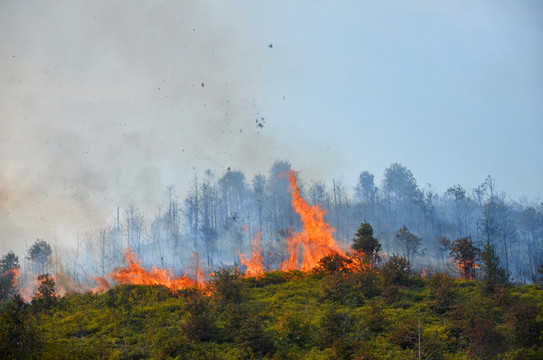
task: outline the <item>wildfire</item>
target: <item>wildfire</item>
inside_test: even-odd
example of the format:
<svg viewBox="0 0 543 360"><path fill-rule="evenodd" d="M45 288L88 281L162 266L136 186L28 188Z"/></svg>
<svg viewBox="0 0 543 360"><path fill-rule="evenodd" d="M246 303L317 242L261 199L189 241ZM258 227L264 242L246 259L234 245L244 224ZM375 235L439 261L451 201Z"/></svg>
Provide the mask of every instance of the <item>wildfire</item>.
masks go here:
<svg viewBox="0 0 543 360"><path fill-rule="evenodd" d="M263 265L262 248L261 243L262 234L260 231L255 237L251 250L252 254L250 259L241 253L239 254L241 263L247 267L246 276L255 277L259 277L263 276L264 272Z"/></svg>
<svg viewBox="0 0 543 360"><path fill-rule="evenodd" d="M452 261L454 261L457 269L460 273L463 279L468 280L474 280L476 277L476 270L479 266L478 265L475 261L466 260L462 261L460 260L456 260L451 258Z"/></svg>
<svg viewBox="0 0 543 360"><path fill-rule="evenodd" d="M294 171L288 171L290 186L289 190L292 192L292 204L295 210L301 217L304 228L301 233L296 233L287 239L289 258L281 264L282 270L290 270L297 269L308 270L314 267L322 257L335 253L347 258L345 253L338 246L332 234L334 230L324 219L325 211L319 206L311 206L303 199L296 179L296 175ZM302 255L301 264L299 264L300 250L302 250Z"/></svg>
<svg viewBox="0 0 543 360"><path fill-rule="evenodd" d="M133 254L131 250L127 250L126 257L129 263L127 267L120 267L115 269L110 275L110 277L119 283L123 284L146 285L162 285L168 287L170 290L175 291L197 286L198 282L191 279L188 276L184 275L180 277L174 277L171 269L160 269L156 267L152 267L148 272L141 264L141 261ZM200 274L197 271L197 280L203 281Z"/></svg>

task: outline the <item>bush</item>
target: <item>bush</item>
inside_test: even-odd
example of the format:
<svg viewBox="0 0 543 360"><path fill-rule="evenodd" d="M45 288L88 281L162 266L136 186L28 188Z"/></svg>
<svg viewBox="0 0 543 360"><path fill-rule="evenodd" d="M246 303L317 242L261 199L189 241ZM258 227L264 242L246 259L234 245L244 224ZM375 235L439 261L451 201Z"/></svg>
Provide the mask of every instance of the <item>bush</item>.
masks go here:
<svg viewBox="0 0 543 360"><path fill-rule="evenodd" d="M411 263L405 258L397 255L392 255L388 260L382 267L381 272L384 280L386 284L407 285L412 271Z"/></svg>
<svg viewBox="0 0 543 360"><path fill-rule="evenodd" d="M446 274L437 274L429 279L429 285L430 291L428 303L429 307L434 310L438 314L443 314L448 311L449 311L454 302L457 295L456 291L454 289L454 279Z"/></svg>
<svg viewBox="0 0 543 360"><path fill-rule="evenodd" d="M513 342L520 347L530 347L542 344L543 320L543 313L539 305L529 302L514 304L509 310L507 314L512 331Z"/></svg>

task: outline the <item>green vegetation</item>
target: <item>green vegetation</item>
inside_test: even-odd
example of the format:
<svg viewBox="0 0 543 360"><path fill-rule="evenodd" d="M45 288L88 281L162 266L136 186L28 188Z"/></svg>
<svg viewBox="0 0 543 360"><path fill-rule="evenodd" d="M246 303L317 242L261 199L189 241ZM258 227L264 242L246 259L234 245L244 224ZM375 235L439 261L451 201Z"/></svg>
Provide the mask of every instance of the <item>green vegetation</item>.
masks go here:
<svg viewBox="0 0 543 360"><path fill-rule="evenodd" d="M260 359L419 359L438 359L528 359L543 358L543 289L538 285L515 286L510 284L489 287L482 282L452 278L440 273L426 279L412 276L408 260L395 256L382 265L380 271L368 269L363 272L341 272L342 266L327 266L338 263L338 259L329 258L314 273L271 272L260 278L244 278L238 270L221 270L216 273L208 289L190 289L174 294L164 287L123 285L102 294L69 294L60 298L55 296L54 283L48 276L42 277L41 291L31 303L25 303L16 295L0 305L0 353L7 359Z"/></svg>

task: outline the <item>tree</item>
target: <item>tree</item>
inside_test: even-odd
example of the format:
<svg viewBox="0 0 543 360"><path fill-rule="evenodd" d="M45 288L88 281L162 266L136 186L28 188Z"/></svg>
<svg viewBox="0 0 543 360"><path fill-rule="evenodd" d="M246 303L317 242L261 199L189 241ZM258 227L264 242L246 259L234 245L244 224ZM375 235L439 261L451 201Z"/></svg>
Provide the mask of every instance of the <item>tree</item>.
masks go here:
<svg viewBox="0 0 543 360"><path fill-rule="evenodd" d="M411 263L418 256L422 254L422 252L420 249L422 243L422 239L411 233L407 227L408 226L403 225L403 227L398 230L396 234L396 238L397 242L402 250L403 254L407 259Z"/></svg>
<svg viewBox="0 0 543 360"><path fill-rule="evenodd" d="M411 263L404 257L396 255L392 255L384 265L381 270L385 283L389 284L400 285L405 285L408 283L409 277L411 274Z"/></svg>
<svg viewBox="0 0 543 360"><path fill-rule="evenodd" d="M374 175L367 171L363 171L359 176L358 184L355 187L355 192L356 196L359 201L366 201L373 205L377 192L377 188L374 183Z"/></svg>
<svg viewBox="0 0 543 360"><path fill-rule="evenodd" d="M48 274L42 274L38 275L37 279L39 283L37 291L33 299L32 298L32 303L36 305L38 309L44 309L49 308L58 297L56 285L54 278Z"/></svg>
<svg viewBox="0 0 543 360"><path fill-rule="evenodd" d="M479 249L474 246L470 238L466 237L457 239L451 243L449 255L456 260L456 267L460 272L462 277L467 280L474 280L476 276L476 272L477 264L479 253Z"/></svg>
<svg viewBox="0 0 543 360"><path fill-rule="evenodd" d="M480 271L482 275L481 284L485 293L489 295L494 293L498 286L506 284L509 278L509 274L500 266L499 258L496 253L493 246L487 242L484 247L481 253L481 258Z"/></svg>
<svg viewBox="0 0 543 360"><path fill-rule="evenodd" d="M19 268L19 260L18 258L13 251L9 251L8 253L4 255L0 261L0 272L3 273L9 270L11 270L15 268Z"/></svg>
<svg viewBox="0 0 543 360"><path fill-rule="evenodd" d="M371 225L367 222L363 222L357 231L352 241L351 248L358 253L361 254L368 259L371 266L375 266L376 263L380 261L380 257L379 253L381 249L381 245L377 238L373 237L373 229Z"/></svg>
<svg viewBox="0 0 543 360"><path fill-rule="evenodd" d="M28 251L27 259L31 261L33 264L35 272L42 274L46 272L48 267L51 263L52 250L50 245L46 241L42 239L37 239Z"/></svg>
<svg viewBox="0 0 543 360"><path fill-rule="evenodd" d="M452 199L454 203L452 218L453 218L455 229L455 233L457 236L461 236L461 234L465 234L468 230L468 217L469 211L468 206L470 202L470 198L466 195L466 191L460 184L450 187L445 193L445 197Z"/></svg>
<svg viewBox="0 0 543 360"><path fill-rule="evenodd" d="M411 171L404 166L398 163L393 163L385 170L382 188L387 198L391 201L395 202L397 206L404 204L408 205L422 201L422 194Z"/></svg>
<svg viewBox="0 0 543 360"><path fill-rule="evenodd" d="M181 326L185 335L190 339L196 341L208 341L213 339L217 336L216 317L216 313L209 297L205 296L199 291L196 291L186 298L184 308L188 315L186 319Z"/></svg>
<svg viewBox="0 0 543 360"><path fill-rule="evenodd" d="M448 275L439 273L430 278L429 283L430 294L429 295L429 307L439 314L443 314L451 309L452 306L457 295L454 289L454 279Z"/></svg>
<svg viewBox="0 0 543 360"><path fill-rule="evenodd" d="M256 204L258 216L258 227L262 232L263 228L263 217L264 205L266 198L266 178L262 175L255 175L252 181L252 193Z"/></svg>
<svg viewBox="0 0 543 360"><path fill-rule="evenodd" d="M0 301L4 299L13 294L14 287L16 280L17 272L19 268L19 262L18 258L13 251L9 251L8 253L4 255L0 261Z"/></svg>

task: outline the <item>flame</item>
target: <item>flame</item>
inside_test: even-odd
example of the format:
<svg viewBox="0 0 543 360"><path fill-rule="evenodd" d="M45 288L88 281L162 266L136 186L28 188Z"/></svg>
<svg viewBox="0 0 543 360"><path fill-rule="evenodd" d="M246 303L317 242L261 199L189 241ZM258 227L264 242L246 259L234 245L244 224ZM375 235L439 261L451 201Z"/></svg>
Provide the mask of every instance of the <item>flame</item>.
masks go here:
<svg viewBox="0 0 543 360"><path fill-rule="evenodd" d="M241 263L247 267L246 276L251 277L260 277L264 275L263 263L262 248L261 244L262 232L260 232L255 236L251 250L252 254L250 259L243 254L239 253Z"/></svg>
<svg viewBox="0 0 543 360"><path fill-rule="evenodd" d="M152 267L149 271L142 267L141 262L129 248L126 252L126 257L129 263L127 267L121 267L114 269L110 276L113 279L122 284L147 285L162 285L168 287L171 291L175 291L197 286L199 281L203 281L203 274L199 274L200 271L197 268L197 281L191 280L188 276L184 275L180 277L174 277L171 269L160 269L156 267Z"/></svg>
<svg viewBox="0 0 543 360"><path fill-rule="evenodd" d="M475 261L467 260L463 261L459 259L455 259L451 258L451 260L455 262L455 265L457 269L460 273L463 279L468 280L474 280L476 277L476 270L479 266L478 265Z"/></svg>
<svg viewBox="0 0 543 360"><path fill-rule="evenodd" d="M90 292L94 294L100 294L105 292L109 290L113 287L109 281L104 277L99 277L89 276L93 279L99 284L93 288L90 289Z"/></svg>
<svg viewBox="0 0 543 360"><path fill-rule="evenodd" d="M308 270L316 266L321 258L330 254L336 253L347 258L347 255L338 247L332 233L335 229L324 220L325 211L319 205L313 206L309 205L303 198L296 179L296 175L294 171L288 171L290 185L289 189L292 194L292 204L296 212L300 215L304 228L301 233L296 233L287 239L289 258L281 264L282 270L291 270L295 269ZM301 266L299 265L300 248L303 248Z"/></svg>

